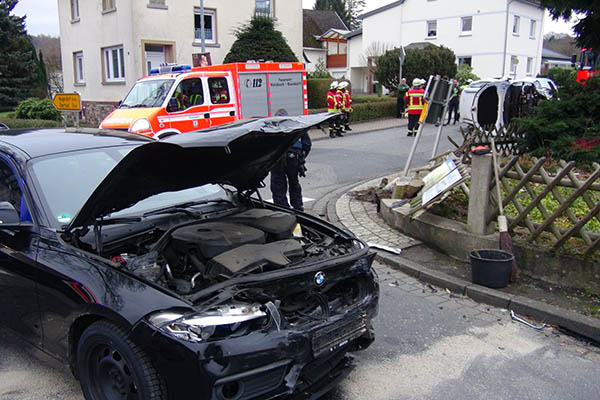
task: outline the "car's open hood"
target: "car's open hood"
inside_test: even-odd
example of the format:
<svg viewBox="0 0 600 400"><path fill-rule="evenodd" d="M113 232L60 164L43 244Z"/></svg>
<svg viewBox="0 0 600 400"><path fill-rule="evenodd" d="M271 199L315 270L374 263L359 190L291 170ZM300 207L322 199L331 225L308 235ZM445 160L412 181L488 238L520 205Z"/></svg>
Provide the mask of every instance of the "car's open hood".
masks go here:
<svg viewBox="0 0 600 400"><path fill-rule="evenodd" d="M68 227L68 230L92 225L96 219L114 212L125 209L146 198L163 192L177 191L210 183L231 185L240 190L244 190L256 188L283 154L298 140L304 131L332 117L336 114L317 114L308 116L267 118L245 121L215 128L172 136L164 140L148 143L137 147L119 162L95 190Z"/></svg>

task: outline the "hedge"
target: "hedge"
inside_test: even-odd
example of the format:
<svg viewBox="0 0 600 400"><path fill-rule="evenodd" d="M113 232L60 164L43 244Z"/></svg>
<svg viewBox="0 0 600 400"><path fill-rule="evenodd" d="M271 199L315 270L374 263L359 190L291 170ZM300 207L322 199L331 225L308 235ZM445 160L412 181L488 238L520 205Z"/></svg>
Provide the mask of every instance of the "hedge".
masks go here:
<svg viewBox="0 0 600 400"><path fill-rule="evenodd" d="M57 121L47 120L25 119L0 119L0 121L6 125L11 129L34 128L52 128L65 126L61 122Z"/></svg>
<svg viewBox="0 0 600 400"><path fill-rule="evenodd" d="M19 103L15 111L16 118L21 119L26 119L49 120L60 121L62 116L60 112L56 110L51 100L47 99L29 98Z"/></svg>
<svg viewBox="0 0 600 400"><path fill-rule="evenodd" d="M396 97L382 96L381 97L373 95L374 96L366 96L362 95L364 96L354 96L353 99L353 104L373 103L377 103L389 101L396 101Z"/></svg>
<svg viewBox="0 0 600 400"><path fill-rule="evenodd" d="M396 101L392 98L384 98L384 101L377 101L353 104L353 112L351 118L351 122L357 122L373 120L375 119L392 118L396 118ZM311 114L327 112L327 108L322 108L318 109L310 109L309 112Z"/></svg>
<svg viewBox="0 0 600 400"><path fill-rule="evenodd" d="M314 109L327 108L327 93L333 80L332 78L321 78L319 79L307 79L308 105L310 109Z"/></svg>

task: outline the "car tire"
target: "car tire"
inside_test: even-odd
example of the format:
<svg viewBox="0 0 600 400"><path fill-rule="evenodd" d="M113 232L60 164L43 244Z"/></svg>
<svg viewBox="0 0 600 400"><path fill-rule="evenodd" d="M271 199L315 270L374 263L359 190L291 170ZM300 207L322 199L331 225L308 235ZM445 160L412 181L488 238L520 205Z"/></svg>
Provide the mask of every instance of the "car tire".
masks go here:
<svg viewBox="0 0 600 400"><path fill-rule="evenodd" d="M135 399L140 400L167 400L166 384L153 365L147 354L138 346L131 341L124 330L107 321L100 321L92 324L84 331L78 343L76 368L85 398L91 400Z"/></svg>

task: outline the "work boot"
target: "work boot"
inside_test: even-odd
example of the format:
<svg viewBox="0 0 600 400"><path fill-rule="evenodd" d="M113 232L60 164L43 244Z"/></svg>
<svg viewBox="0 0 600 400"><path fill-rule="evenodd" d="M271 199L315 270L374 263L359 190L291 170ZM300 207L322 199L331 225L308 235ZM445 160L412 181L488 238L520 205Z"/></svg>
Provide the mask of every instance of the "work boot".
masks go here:
<svg viewBox="0 0 600 400"><path fill-rule="evenodd" d="M331 138L335 138L336 136L336 134L332 131L329 133L330 137Z"/></svg>
<svg viewBox="0 0 600 400"><path fill-rule="evenodd" d="M345 126L345 130L348 131L352 131L352 130L349 126Z"/></svg>

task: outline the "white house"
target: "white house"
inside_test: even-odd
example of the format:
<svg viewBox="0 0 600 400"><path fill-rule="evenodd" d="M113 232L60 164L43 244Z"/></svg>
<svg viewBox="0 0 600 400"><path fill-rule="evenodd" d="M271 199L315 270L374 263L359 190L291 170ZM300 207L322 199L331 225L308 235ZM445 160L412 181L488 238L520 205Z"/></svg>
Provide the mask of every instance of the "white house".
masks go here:
<svg viewBox="0 0 600 400"><path fill-rule="evenodd" d="M303 55L306 68L308 72L314 72L318 64L323 65L330 73L335 78L340 78L347 75L348 70L347 65L347 40L345 35L350 32L340 17L335 11L325 10L313 10L303 9Z"/></svg>
<svg viewBox="0 0 600 400"><path fill-rule="evenodd" d="M94 123L100 120L122 100L137 79L148 74L150 70L165 62L192 64L194 54L201 54L200 0L58 0L62 60L65 92L78 91L82 97L85 117ZM277 29L281 31L299 60L302 60L302 0L204 0L205 50L210 53L213 65L221 63L235 40L234 29L249 21L255 12L275 17Z"/></svg>
<svg viewBox="0 0 600 400"><path fill-rule="evenodd" d="M466 63L473 67L474 73L482 77L516 77L535 76L540 69L543 38L542 36L544 13L538 1L517 0L398 0L362 15L362 31L356 31L346 36L349 40L348 53L350 72L353 88L357 90L371 91L372 75L368 63L373 61L387 49L423 42L446 46L456 52L458 65Z"/></svg>

